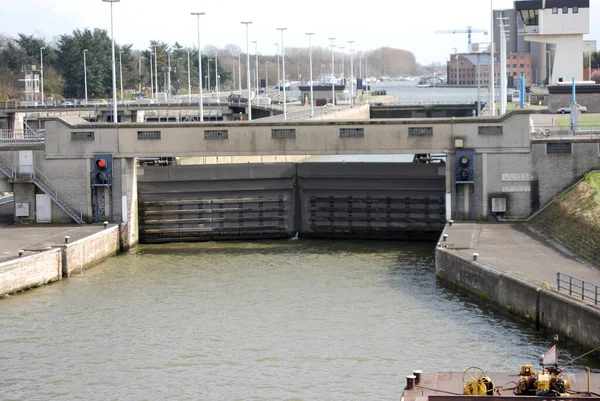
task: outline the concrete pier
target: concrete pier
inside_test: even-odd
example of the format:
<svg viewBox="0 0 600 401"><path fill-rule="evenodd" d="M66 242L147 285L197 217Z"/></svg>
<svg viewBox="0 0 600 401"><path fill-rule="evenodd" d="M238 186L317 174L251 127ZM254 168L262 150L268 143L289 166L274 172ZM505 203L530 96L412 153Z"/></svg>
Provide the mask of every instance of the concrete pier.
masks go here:
<svg viewBox="0 0 600 401"><path fill-rule="evenodd" d="M600 346L600 305L570 296L566 292L557 290L556 275L561 272L600 286L600 270L579 261L564 251L553 246L518 224L493 224L455 223L446 226L436 250L436 273L438 277L464 290L488 300L536 325L538 329L545 329L569 338L590 349Z"/></svg>

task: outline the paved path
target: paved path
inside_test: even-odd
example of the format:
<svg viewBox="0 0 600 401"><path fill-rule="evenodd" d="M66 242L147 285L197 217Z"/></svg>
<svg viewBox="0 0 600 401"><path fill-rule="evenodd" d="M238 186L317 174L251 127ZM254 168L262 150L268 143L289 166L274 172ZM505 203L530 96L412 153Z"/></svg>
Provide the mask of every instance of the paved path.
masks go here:
<svg viewBox="0 0 600 401"><path fill-rule="evenodd" d="M0 225L0 263L13 259L18 257L18 250L26 250L25 255L49 249L54 246L58 246L64 244L64 236L70 236L70 243L96 233L104 229L103 224L95 224L93 225L77 225L45 226L36 225L26 226Z"/></svg>
<svg viewBox="0 0 600 401"><path fill-rule="evenodd" d="M478 263L503 273L513 276L538 287L544 283L548 283L553 290L557 288L556 278L558 271L600 286L600 269L581 262L566 252L554 246L519 224L490 224L468 223L455 223L451 226L446 226L444 233L448 234L447 243L447 248L471 260L473 253L478 253Z"/></svg>

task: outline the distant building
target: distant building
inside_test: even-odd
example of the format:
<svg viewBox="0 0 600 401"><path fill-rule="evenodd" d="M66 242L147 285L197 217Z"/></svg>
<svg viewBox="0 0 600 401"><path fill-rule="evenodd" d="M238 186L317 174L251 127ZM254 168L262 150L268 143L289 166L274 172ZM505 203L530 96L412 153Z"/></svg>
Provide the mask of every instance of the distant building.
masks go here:
<svg viewBox="0 0 600 401"><path fill-rule="evenodd" d="M469 85L473 86L478 84L478 78L480 86L489 86L490 59L490 55L485 53L473 53L469 54L451 54L447 72L448 80L448 85ZM531 55L527 53L515 53L507 55L507 67L508 87L518 88L520 74L524 74L527 86L531 85L532 81L532 68ZM498 59L498 54L496 54L494 73L496 82L500 82L500 71Z"/></svg>
<svg viewBox="0 0 600 401"><path fill-rule="evenodd" d="M517 0L514 4L519 17L519 31L526 41L538 43L556 45L550 68L551 83L562 82L569 82L573 78L577 81L583 81L583 35L589 33L590 19L589 0Z"/></svg>
<svg viewBox="0 0 600 401"><path fill-rule="evenodd" d="M516 9L504 9L502 10L494 10L494 49L498 52L500 48L501 35L500 34L500 24L502 20L506 28L508 38L506 46L506 50L507 54L513 53L518 54L523 54L527 53L531 54L531 67L532 73L531 80L526 81L529 83L543 83L548 81L548 72L547 63L548 57L547 50L552 50L552 46L548 47L546 43L538 43L527 41L524 36L518 33L519 23L520 18Z"/></svg>
<svg viewBox="0 0 600 401"><path fill-rule="evenodd" d="M19 79L20 87L23 92L26 101L32 101L41 100L40 81L40 72L37 70L35 65L26 65L22 67L22 78Z"/></svg>

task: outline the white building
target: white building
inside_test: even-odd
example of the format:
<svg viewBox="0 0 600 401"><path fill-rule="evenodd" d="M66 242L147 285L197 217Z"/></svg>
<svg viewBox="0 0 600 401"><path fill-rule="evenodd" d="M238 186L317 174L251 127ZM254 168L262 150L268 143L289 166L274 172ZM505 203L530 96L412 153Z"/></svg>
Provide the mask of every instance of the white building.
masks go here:
<svg viewBox="0 0 600 401"><path fill-rule="evenodd" d="M515 0L515 9L519 13L522 25L520 33L525 35L525 40L555 45L555 52L551 65L551 71L552 84L562 81L570 83L573 77L578 81L583 81L583 35L589 33L590 27L590 0Z"/></svg>

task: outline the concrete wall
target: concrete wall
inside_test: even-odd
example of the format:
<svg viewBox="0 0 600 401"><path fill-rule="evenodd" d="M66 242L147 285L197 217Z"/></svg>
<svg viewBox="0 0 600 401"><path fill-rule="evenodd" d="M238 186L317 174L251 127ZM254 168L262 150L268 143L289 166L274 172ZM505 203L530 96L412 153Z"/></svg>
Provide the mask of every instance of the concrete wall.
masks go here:
<svg viewBox="0 0 600 401"><path fill-rule="evenodd" d="M525 319L540 328L545 328L554 333L559 333L572 339L586 347L593 348L600 346L600 309L585 305L562 294L544 289L540 289L542 283L533 283L519 278L511 277L488 268L476 262L465 259L444 248L436 248L436 273L438 277L466 291L493 302L502 308Z"/></svg>
<svg viewBox="0 0 600 401"><path fill-rule="evenodd" d="M316 115L309 119L312 121L340 120L370 120L370 110L369 105L363 105L361 106L355 106L351 108L339 109L340 110L329 111L325 114Z"/></svg>
<svg viewBox="0 0 600 401"><path fill-rule="evenodd" d="M530 124L528 111L516 111L502 117L477 118L401 120L362 120L348 121L264 123L256 122L214 123L184 123L110 124L83 123L71 124L62 120L47 121L46 157L51 158L92 158L94 153L110 153L124 157L238 156L271 155L308 155L430 153L440 153L453 148L455 139L464 139L464 146L508 152L529 147ZM478 135L479 126L504 126L503 135ZM272 129L293 129L296 133L295 138L272 138ZM411 127L431 127L434 135L422 136L409 136L408 132ZM138 139L138 131L160 131L160 139L150 140ZM341 129L357 129L364 129L364 136L354 137L341 137ZM205 138L206 130L227 130L227 138ZM91 132L95 137L88 139L71 139L72 132ZM362 113L362 108L357 108L357 113Z"/></svg>
<svg viewBox="0 0 600 401"><path fill-rule="evenodd" d="M597 93L580 93L576 94L576 99L577 103L587 108L588 113L600 113L600 91ZM561 107L570 106L572 97L571 94L551 94L549 97L549 109L552 113L556 113L557 109ZM568 121L569 115L568 113L564 116Z"/></svg>
<svg viewBox="0 0 600 401"><path fill-rule="evenodd" d="M61 254L60 248L51 250L9 261L0 264L0 297L16 292L39 286L44 285L50 282L61 280L62 271Z"/></svg>
<svg viewBox="0 0 600 401"><path fill-rule="evenodd" d="M102 231L72 243L61 246L62 256L61 260L62 264L61 272L63 276L67 277L76 272L79 272L101 261L110 256L116 255L119 250L119 226L113 226Z"/></svg>

